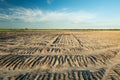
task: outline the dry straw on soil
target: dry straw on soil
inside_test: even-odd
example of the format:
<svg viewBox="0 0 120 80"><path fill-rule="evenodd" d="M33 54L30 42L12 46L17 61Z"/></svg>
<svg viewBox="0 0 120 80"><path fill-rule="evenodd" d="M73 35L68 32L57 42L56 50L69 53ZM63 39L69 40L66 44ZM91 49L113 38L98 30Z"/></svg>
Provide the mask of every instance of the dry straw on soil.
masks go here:
<svg viewBox="0 0 120 80"><path fill-rule="evenodd" d="M120 80L120 31L82 31L76 30L78 31L39 31L13 32L0 32L0 80Z"/></svg>

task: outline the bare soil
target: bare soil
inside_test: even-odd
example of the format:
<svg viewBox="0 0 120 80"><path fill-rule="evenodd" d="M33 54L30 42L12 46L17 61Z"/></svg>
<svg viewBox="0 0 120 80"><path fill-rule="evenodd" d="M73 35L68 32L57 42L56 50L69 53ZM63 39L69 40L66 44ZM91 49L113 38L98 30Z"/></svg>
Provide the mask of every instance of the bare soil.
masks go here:
<svg viewBox="0 0 120 80"><path fill-rule="evenodd" d="M54 31L50 30L52 31L37 31L17 32L0 32L0 80L120 80L120 31L78 31L80 30L74 31Z"/></svg>

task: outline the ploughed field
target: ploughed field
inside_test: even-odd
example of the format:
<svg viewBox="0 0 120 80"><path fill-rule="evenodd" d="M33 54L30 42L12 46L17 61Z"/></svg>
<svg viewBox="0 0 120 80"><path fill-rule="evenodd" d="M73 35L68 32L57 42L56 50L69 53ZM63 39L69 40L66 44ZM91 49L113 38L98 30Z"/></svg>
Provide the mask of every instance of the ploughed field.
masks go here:
<svg viewBox="0 0 120 80"><path fill-rule="evenodd" d="M0 80L120 80L120 31L54 31L50 30L52 31L40 31L34 32L36 31L18 32L0 32Z"/></svg>

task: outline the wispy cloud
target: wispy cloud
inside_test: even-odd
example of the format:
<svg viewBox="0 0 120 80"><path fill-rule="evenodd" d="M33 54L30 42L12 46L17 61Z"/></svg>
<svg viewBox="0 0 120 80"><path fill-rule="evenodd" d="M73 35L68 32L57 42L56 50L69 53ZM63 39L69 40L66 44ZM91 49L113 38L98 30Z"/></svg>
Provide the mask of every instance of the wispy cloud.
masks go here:
<svg viewBox="0 0 120 80"><path fill-rule="evenodd" d="M67 10L59 11L44 11L40 9L34 9L18 8L10 8L7 10L1 11L4 13L0 13L0 19L14 20L18 19L16 20L20 20L26 22L58 22L62 21L65 22L63 21L70 22L77 23L93 19L97 16L95 14L83 11L73 12L68 12Z"/></svg>
<svg viewBox="0 0 120 80"><path fill-rule="evenodd" d="M50 4L54 1L52 0L46 0L47 3Z"/></svg>

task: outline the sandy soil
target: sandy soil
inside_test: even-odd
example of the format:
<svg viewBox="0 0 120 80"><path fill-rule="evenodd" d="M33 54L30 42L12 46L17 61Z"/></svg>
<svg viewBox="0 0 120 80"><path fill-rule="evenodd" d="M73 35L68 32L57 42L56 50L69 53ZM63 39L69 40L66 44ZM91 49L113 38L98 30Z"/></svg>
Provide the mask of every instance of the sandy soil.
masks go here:
<svg viewBox="0 0 120 80"><path fill-rule="evenodd" d="M0 32L0 80L120 80L120 31L54 31L50 30L52 31L40 31L34 32L36 31L20 32Z"/></svg>

